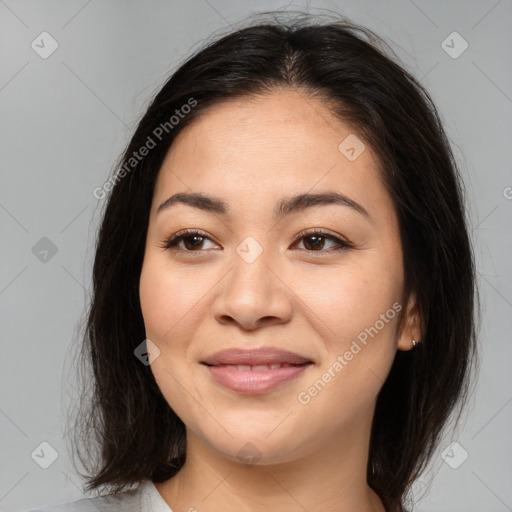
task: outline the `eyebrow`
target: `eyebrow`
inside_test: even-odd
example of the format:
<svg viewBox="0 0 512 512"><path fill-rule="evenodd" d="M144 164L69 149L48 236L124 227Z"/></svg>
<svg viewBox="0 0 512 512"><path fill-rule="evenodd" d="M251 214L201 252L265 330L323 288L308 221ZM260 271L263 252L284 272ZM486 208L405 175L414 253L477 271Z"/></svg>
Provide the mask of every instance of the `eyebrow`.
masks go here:
<svg viewBox="0 0 512 512"><path fill-rule="evenodd" d="M365 216L368 220L373 221L367 210L364 207L354 200L341 193L331 191L317 194L305 193L299 194L279 200L275 206L273 211L274 219L278 220L290 214L302 211L313 206L332 205L334 204L348 207ZM179 203L184 204L224 216L229 215L229 205L221 199L198 193L178 193L173 195L160 204L157 210L157 215L161 212L168 209L172 206Z"/></svg>

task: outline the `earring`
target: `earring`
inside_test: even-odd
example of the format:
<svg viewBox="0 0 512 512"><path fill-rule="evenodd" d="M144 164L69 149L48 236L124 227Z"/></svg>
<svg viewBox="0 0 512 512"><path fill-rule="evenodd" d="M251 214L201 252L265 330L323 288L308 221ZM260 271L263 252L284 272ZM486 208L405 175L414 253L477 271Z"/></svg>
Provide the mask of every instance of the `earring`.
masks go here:
<svg viewBox="0 0 512 512"><path fill-rule="evenodd" d="M417 343L418 345L421 341L421 339L416 341L416 340L413 339L412 342L413 348L417 346Z"/></svg>

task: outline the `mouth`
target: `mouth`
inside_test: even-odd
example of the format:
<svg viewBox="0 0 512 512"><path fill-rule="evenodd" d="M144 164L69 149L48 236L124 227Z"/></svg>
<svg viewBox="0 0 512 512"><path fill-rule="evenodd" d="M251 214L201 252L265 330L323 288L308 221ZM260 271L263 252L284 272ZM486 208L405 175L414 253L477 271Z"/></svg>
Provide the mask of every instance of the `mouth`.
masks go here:
<svg viewBox="0 0 512 512"><path fill-rule="evenodd" d="M215 353L201 362L207 369L216 382L234 391L245 394L261 394L274 389L288 381L296 379L300 375L309 367L315 364L311 360L298 354L270 347L251 350L229 349Z"/></svg>
<svg viewBox="0 0 512 512"><path fill-rule="evenodd" d="M296 364L284 363L274 363L270 364L262 364L252 365L240 364L236 365L232 364L208 365L207 366L218 368L221 367L239 371L262 371L277 370L281 368L300 367L311 363Z"/></svg>
<svg viewBox="0 0 512 512"><path fill-rule="evenodd" d="M226 365L237 366L250 366L252 367L264 365L300 365L313 362L308 358L293 352L272 347L263 347L256 349L226 349L215 353L206 358L202 363L211 366L222 366Z"/></svg>

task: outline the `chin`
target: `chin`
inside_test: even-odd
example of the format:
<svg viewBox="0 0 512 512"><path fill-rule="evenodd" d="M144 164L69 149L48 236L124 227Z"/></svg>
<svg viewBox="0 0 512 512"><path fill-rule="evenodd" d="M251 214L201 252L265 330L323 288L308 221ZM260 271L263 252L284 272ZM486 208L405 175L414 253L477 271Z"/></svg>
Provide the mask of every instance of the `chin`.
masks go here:
<svg viewBox="0 0 512 512"><path fill-rule="evenodd" d="M200 422L188 429L206 445L220 454L229 461L241 463L247 466L276 464L285 463L315 451L319 436L312 433L309 437L306 430L298 428L293 419L293 413L288 419L286 409L278 411L266 411L262 413L256 413L242 410L234 411L224 414L219 409L219 417L223 418L221 427L212 419L205 424L203 417Z"/></svg>

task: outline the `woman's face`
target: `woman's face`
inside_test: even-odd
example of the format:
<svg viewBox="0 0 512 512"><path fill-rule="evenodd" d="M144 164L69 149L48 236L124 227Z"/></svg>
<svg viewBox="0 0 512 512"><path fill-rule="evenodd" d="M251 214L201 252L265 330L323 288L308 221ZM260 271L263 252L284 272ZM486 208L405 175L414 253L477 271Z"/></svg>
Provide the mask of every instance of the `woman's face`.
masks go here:
<svg viewBox="0 0 512 512"><path fill-rule="evenodd" d="M409 350L414 331L398 332L399 311L410 309L403 302L403 263L398 224L393 205L379 177L376 158L369 147L349 127L332 116L321 103L289 90L270 95L221 103L179 133L160 170L153 198L140 285L140 299L147 337L160 352L151 365L156 381L170 406L185 423L189 437L231 459L269 463L289 461L341 443L364 444L370 428L376 397L389 371L397 349ZM174 194L199 194L209 201L168 201ZM190 234L165 249L165 240L184 230L199 230L200 234Z"/></svg>

